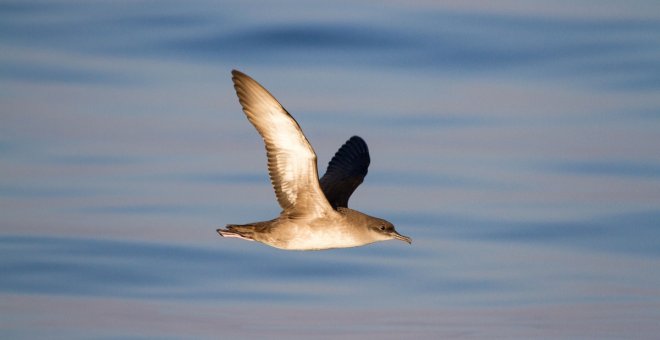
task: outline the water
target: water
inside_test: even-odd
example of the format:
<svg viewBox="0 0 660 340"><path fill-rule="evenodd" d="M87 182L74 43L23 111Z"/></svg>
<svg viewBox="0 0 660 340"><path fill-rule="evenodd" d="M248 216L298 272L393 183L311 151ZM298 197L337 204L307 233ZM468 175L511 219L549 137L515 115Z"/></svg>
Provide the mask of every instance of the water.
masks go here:
<svg viewBox="0 0 660 340"><path fill-rule="evenodd" d="M353 2L311 5L293 0L284 3L101 1L5 1L0 4L0 332L1 338L243 338L248 337L325 338L655 338L660 330L660 246L660 9L656 1L541 3L473 6L461 3ZM285 252L254 243L217 237L217 226L273 218L279 211L266 172L263 145L238 106L228 72L234 67L246 72L270 89L298 121L317 151L321 172L337 148L352 135L361 135L370 146L372 162L368 177L350 200L353 208L391 220L400 232L415 239L412 245L393 241L358 248L316 252Z"/></svg>

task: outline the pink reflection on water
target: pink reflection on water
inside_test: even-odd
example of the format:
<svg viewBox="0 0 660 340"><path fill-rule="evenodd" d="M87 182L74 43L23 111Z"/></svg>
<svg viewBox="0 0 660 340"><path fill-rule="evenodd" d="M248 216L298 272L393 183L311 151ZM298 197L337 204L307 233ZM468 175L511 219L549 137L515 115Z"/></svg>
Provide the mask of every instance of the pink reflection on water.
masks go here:
<svg viewBox="0 0 660 340"><path fill-rule="evenodd" d="M100 298L63 298L59 297L3 294L0 300L0 309L13 312L11 318L2 317L2 331L15 337L53 337L58 338L125 337L224 338L268 337L298 339L323 338L399 339L404 338L456 338L460 339L489 338L523 339L536 338L625 338L648 339L655 338L660 330L657 320L660 316L660 302L620 303L562 303L532 306L503 306L493 307L414 309L346 309L338 308L282 306L236 306L197 302L108 299Z"/></svg>

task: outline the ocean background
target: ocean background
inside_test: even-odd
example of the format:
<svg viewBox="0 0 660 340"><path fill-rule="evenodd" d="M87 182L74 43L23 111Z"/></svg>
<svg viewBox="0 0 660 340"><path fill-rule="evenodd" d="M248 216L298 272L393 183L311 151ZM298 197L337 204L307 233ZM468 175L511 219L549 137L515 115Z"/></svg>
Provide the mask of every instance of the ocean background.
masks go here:
<svg viewBox="0 0 660 340"><path fill-rule="evenodd" d="M0 5L0 339L348 338L655 339L660 333L660 1L332 1L151 1L1 0ZM358 248L311 252L285 252L256 243L220 238L214 230L229 223L243 223L274 218L279 211L268 177L263 142L241 111L231 83L231 69L245 71L269 89L298 121L317 152L321 173L336 150L352 135L361 135L369 144L372 160L369 174L350 200L351 207L392 221L400 232L413 238L412 246L395 240Z"/></svg>

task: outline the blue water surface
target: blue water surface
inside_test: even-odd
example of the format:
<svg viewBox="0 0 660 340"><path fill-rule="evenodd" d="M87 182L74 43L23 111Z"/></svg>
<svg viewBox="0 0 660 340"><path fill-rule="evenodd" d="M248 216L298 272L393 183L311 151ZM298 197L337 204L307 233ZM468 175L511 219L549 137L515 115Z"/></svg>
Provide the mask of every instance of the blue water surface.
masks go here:
<svg viewBox="0 0 660 340"><path fill-rule="evenodd" d="M591 1L522 3L370 1L328 3L215 1L0 1L0 337L16 339L267 338L593 338L656 338L660 328L660 17L660 4L654 1L596 3ZM401 233L413 237L413 245L392 241L356 248L314 252L286 252L255 243L218 237L214 229L226 224L271 219L280 212L268 178L263 143L241 111L231 83L230 70L240 69L264 84L299 122L317 152L320 173L342 142L357 134L368 142L372 161L368 177L350 200L351 207L392 221Z"/></svg>

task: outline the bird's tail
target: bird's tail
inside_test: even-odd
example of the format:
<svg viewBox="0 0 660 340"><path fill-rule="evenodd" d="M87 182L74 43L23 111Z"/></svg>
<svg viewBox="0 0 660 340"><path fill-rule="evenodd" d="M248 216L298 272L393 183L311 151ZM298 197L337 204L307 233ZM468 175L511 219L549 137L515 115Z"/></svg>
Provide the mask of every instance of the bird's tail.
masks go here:
<svg viewBox="0 0 660 340"><path fill-rule="evenodd" d="M218 229L216 230L221 236L229 238L238 238L247 240L254 241L254 232L255 224L246 224L244 225L226 225L224 229Z"/></svg>

